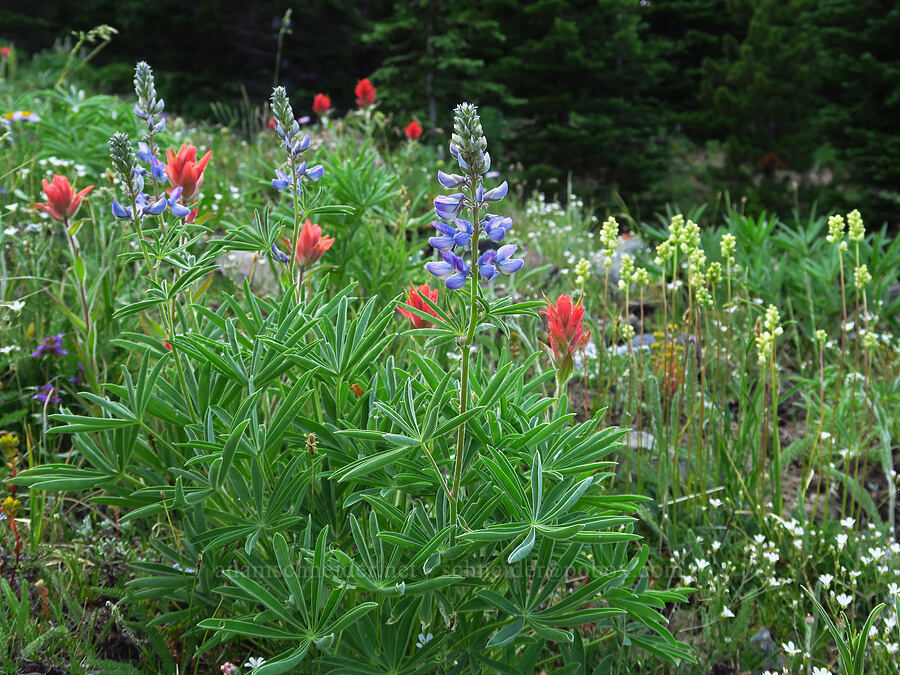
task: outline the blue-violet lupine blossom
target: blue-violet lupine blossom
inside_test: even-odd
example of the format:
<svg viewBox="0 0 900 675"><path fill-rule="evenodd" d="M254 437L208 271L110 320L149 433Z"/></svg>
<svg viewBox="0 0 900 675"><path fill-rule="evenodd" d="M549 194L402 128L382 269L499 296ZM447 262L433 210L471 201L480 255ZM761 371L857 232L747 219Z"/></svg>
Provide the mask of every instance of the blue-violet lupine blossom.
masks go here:
<svg viewBox="0 0 900 675"><path fill-rule="evenodd" d="M517 251L517 245L510 244L501 247L496 250L489 250L480 257L478 262L479 272L485 280L490 280L494 278L498 275L498 271L510 274L517 272L524 266L524 259L517 259L509 257Z"/></svg>
<svg viewBox="0 0 900 675"><path fill-rule="evenodd" d="M286 152L286 160L284 166L276 171L276 178L272 180L272 185L279 191L288 190L293 191L295 184L299 192L301 181L306 179L316 181L324 176L324 167L320 164L308 168L305 161L301 161L301 155L309 149L311 142L309 135L305 133L301 135L300 125L294 116L284 87L275 87L271 96L272 108L276 131L281 138Z"/></svg>
<svg viewBox="0 0 900 675"><path fill-rule="evenodd" d="M63 348L62 341L65 334L58 334L54 336L44 338L42 342L32 354L32 357L41 357L49 354L52 355L66 355L69 353Z"/></svg>
<svg viewBox="0 0 900 675"><path fill-rule="evenodd" d="M288 263L290 260L289 256L278 249L274 243L273 243L271 247L271 251L276 260L281 263L284 264Z"/></svg>
<svg viewBox="0 0 900 675"><path fill-rule="evenodd" d="M461 189L465 191L436 197L433 202L435 214L442 220L431 222L440 235L429 238L430 245L439 251L443 261L426 263L426 269L432 274L444 280L448 289L459 289L473 272L458 253L478 246L478 237L482 233L495 244L501 242L513 224L512 217L487 214L490 204L501 201L508 195L509 186L506 181L490 190L484 191L483 180L491 165L490 154L486 152L487 144L475 106L468 104L462 104L455 109L454 128L450 145L450 153L457 161L461 174L437 172L438 182L448 190ZM525 263L522 259L510 257L518 250L516 245L505 245L496 250L486 251L477 261L478 272L484 280L493 280L500 272L511 274L521 269ZM479 212L482 217L475 229L471 222L460 217L463 209Z"/></svg>
<svg viewBox="0 0 900 675"><path fill-rule="evenodd" d="M429 238L429 242L432 247L438 250L450 250L457 246L463 248L468 245L474 230L470 222L461 218L454 219L455 226L439 221L432 222L432 226L443 236L433 237Z"/></svg>
<svg viewBox="0 0 900 675"><path fill-rule="evenodd" d="M191 210L178 202L183 192L183 188L179 186L173 189L168 198L168 206L171 212L178 218L184 218L190 215Z"/></svg>
<svg viewBox="0 0 900 675"><path fill-rule="evenodd" d="M471 273L470 269L466 262L459 256L451 252L445 251L440 251L443 260L436 262L428 262L425 266L428 271L435 276L444 280L446 287L451 290L456 290L462 287Z"/></svg>

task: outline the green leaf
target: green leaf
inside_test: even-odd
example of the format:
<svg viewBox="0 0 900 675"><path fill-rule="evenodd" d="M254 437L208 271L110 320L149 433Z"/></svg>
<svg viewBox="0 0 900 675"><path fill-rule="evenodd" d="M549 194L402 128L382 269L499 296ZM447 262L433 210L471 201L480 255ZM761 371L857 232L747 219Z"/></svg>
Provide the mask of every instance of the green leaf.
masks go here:
<svg viewBox="0 0 900 675"><path fill-rule="evenodd" d="M521 632L524 627L525 621L524 617L519 617L505 626L491 637L485 646L488 648L501 647L510 643Z"/></svg>

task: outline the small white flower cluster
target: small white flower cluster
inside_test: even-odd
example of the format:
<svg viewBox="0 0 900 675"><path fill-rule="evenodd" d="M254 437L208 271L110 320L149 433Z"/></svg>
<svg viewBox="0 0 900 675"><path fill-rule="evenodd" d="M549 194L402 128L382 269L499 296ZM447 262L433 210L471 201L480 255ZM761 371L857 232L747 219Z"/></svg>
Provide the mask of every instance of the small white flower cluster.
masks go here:
<svg viewBox="0 0 900 675"><path fill-rule="evenodd" d="M757 335L755 339L757 348L759 364L763 365L767 364L772 355L776 338L783 333L783 329L780 324L780 315L778 310L775 306L770 304L767 309L763 323L763 329Z"/></svg>
<svg viewBox="0 0 900 675"><path fill-rule="evenodd" d="M837 245L840 251L847 251L847 244L844 240L845 222L843 216L837 214L829 217L827 223L829 233L825 239L830 243Z"/></svg>

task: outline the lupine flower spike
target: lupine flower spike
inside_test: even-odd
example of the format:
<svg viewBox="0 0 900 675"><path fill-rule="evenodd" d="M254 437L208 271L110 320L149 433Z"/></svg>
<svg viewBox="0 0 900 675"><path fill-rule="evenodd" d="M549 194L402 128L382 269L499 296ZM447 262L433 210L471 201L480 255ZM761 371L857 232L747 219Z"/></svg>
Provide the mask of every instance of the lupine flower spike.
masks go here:
<svg viewBox="0 0 900 675"><path fill-rule="evenodd" d="M436 304L438 297L438 289L432 289L426 284L422 284L417 287L410 285L407 296L406 304L422 312L434 316L437 320L437 313L422 300L423 296ZM409 320L412 328L418 329L431 327L435 324L427 320L409 310L402 305L398 305L397 309L401 314Z"/></svg>
<svg viewBox="0 0 900 675"><path fill-rule="evenodd" d="M475 106L462 103L455 111L454 131L450 145L450 153L457 161L462 174L449 174L438 170L437 179L445 189L462 191L436 197L433 203L435 213L440 220L431 223L440 235L429 238L429 242L439 253L443 260L426 263L426 271L444 281L447 288L453 290L462 288L473 271L461 254L478 246L479 234L484 233L492 242L501 243L513 223L511 218L487 213L492 203L501 201L508 193L507 181L485 192L482 182L491 165L490 155L486 151L487 144ZM525 262L521 259L512 257L517 251L517 245L507 244L495 250L489 250L473 261L482 279L486 281L494 280L500 272L511 274L521 269ZM477 227L461 216L464 209L478 212L480 218Z"/></svg>
<svg viewBox="0 0 900 675"><path fill-rule="evenodd" d="M569 294L564 294L559 296L555 303L548 302L547 309L541 312L548 319L548 344L543 345L557 370L557 384L561 389L571 376L574 366L574 352L586 346L590 340L591 330L585 331L583 321L584 307L580 304L573 304Z"/></svg>
<svg viewBox="0 0 900 675"><path fill-rule="evenodd" d="M76 214L85 196L95 187L91 185L77 192L65 176L54 174L51 181L43 180L43 189L47 198L45 202L32 204L36 209L46 212L54 219L60 222L66 222Z"/></svg>

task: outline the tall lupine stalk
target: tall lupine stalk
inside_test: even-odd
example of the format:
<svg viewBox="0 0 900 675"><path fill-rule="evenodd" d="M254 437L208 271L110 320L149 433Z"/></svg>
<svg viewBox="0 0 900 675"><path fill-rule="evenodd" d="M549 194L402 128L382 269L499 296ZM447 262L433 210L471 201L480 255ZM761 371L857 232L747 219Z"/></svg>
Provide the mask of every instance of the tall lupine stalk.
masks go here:
<svg viewBox="0 0 900 675"><path fill-rule="evenodd" d="M152 283L157 288L161 282L160 266L166 255L159 248L168 231L164 214L168 210L183 223L192 212L180 202L183 187L174 187L167 195L164 186L168 180L165 164L159 159L159 148L154 138L165 129L164 100L158 97L151 67L142 60L135 67L134 84L137 101L133 107L134 114L143 124L145 131L136 154L126 133L116 132L109 140L110 156L114 171L118 177L125 205L114 199L111 209L116 220L130 221L134 226L142 256ZM175 335L178 312L176 297L165 301L166 311L159 310L169 341ZM196 416L192 397L188 395L188 389L179 355L173 346L174 361L180 384L192 418ZM156 218L162 238L144 220ZM172 272L173 284L178 280L179 271L176 265ZM151 193L144 192L148 177Z"/></svg>
<svg viewBox="0 0 900 675"><path fill-rule="evenodd" d="M301 134L300 126L295 118L284 87L279 86L274 88L271 97L272 110L276 125L275 130L281 138L285 154L284 164L276 171L276 178L272 180L273 186L280 191L287 190L292 202L293 212L292 247L296 247L300 239L302 221L305 215L300 203L303 180L317 181L325 174L322 164L308 167L302 155L309 149L311 142L308 134ZM302 300L303 296L302 284L305 267L303 260L292 254L289 263L290 274L298 300Z"/></svg>
<svg viewBox="0 0 900 675"><path fill-rule="evenodd" d="M449 151L457 161L461 174L449 174L438 170L438 180L444 188L462 191L434 198L434 210L439 220L431 224L441 234L430 239L431 245L441 253L442 261L426 263L426 269L435 276L444 280L446 288L453 290L462 289L476 269L481 279L488 282L498 276L499 272L512 273L522 268L524 260L511 258L518 246L507 244L479 255L479 242L482 234L495 243L502 241L512 224L511 218L487 214L491 203L501 201L509 191L507 181L485 192L483 184L485 174L490 170L491 160L476 106L463 102L455 108L454 125ZM471 284L467 299L467 328L457 339L461 355L459 415L464 415L468 409L470 352L481 313L478 302L479 288L476 277ZM464 417L456 429L456 449L450 498L450 522L456 526L463 461L466 424ZM465 254L469 251L470 263L455 251ZM468 220L460 216L465 212L470 216Z"/></svg>

